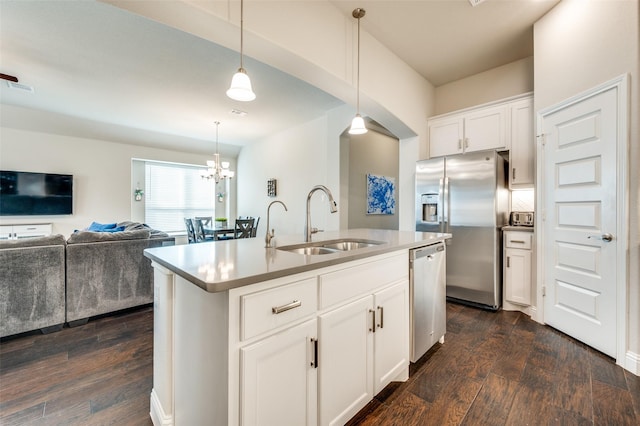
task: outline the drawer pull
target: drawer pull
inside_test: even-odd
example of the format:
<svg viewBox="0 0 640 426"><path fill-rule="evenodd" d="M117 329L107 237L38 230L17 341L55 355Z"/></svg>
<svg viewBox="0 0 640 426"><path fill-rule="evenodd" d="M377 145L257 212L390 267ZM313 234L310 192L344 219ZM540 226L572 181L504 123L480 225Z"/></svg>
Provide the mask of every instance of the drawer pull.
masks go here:
<svg viewBox="0 0 640 426"><path fill-rule="evenodd" d="M511 243L518 243L523 244L526 242L522 240L510 240Z"/></svg>
<svg viewBox="0 0 640 426"><path fill-rule="evenodd" d="M297 300L294 300L294 301L288 304L280 306L274 307L272 307L272 313L274 314L278 314L301 306L301 301Z"/></svg>

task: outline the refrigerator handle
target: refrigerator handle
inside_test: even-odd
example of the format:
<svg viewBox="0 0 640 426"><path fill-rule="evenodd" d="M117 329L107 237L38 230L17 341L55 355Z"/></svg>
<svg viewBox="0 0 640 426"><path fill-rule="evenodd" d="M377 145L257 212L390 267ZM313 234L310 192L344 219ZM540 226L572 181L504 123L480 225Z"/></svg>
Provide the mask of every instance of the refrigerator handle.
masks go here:
<svg viewBox="0 0 640 426"><path fill-rule="evenodd" d="M449 232L450 211L449 188L449 178L445 176L444 181L444 194L443 201L444 227L444 232Z"/></svg>
<svg viewBox="0 0 640 426"><path fill-rule="evenodd" d="M444 180L439 178L438 201L438 219L440 231L442 233L444 233L444 196Z"/></svg>

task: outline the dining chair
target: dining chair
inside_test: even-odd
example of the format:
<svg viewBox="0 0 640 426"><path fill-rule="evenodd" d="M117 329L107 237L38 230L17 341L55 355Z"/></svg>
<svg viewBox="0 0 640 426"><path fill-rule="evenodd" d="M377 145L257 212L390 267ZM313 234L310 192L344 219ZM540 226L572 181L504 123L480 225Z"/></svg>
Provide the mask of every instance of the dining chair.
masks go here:
<svg viewBox="0 0 640 426"><path fill-rule="evenodd" d="M244 238L251 238L252 236L253 225L254 219L236 219L235 224L235 239Z"/></svg>
<svg viewBox="0 0 640 426"><path fill-rule="evenodd" d="M184 218L184 220L187 232L188 242L189 244L198 242L196 240L196 239L194 226L191 218Z"/></svg>
<svg viewBox="0 0 640 426"><path fill-rule="evenodd" d="M192 220L196 242L212 241L213 239L213 235L207 235L205 234L203 224L201 219L196 218Z"/></svg>
<svg viewBox="0 0 640 426"><path fill-rule="evenodd" d="M260 220L260 217L257 217L252 220L254 220L252 230L252 237L256 237L258 228L258 224Z"/></svg>
<svg viewBox="0 0 640 426"><path fill-rule="evenodd" d="M205 217L201 216L197 216L193 219L197 219L201 220L201 222L204 228L213 228L213 224L212 226L213 221L213 217L211 216L207 216Z"/></svg>

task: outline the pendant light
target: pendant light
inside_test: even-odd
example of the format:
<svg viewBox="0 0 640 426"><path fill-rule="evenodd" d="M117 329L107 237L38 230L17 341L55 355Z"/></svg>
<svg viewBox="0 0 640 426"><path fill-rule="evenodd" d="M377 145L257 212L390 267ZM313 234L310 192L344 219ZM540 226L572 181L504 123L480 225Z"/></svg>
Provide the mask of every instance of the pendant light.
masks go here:
<svg viewBox="0 0 640 426"><path fill-rule="evenodd" d="M240 34L240 66L238 70L233 76L230 88L228 89L226 93L228 97L234 100L246 102L254 100L256 96L252 89L250 78L243 67L243 0L241 0Z"/></svg>
<svg viewBox="0 0 640 426"><path fill-rule="evenodd" d="M218 129L220 122L216 120L216 151L214 155L214 159L212 162L211 160L207 161L207 170L203 170L200 174L203 179L214 179L215 183L219 183L221 179L230 178L234 177L235 173L229 169L229 162L221 162L218 149Z"/></svg>
<svg viewBox="0 0 640 426"><path fill-rule="evenodd" d="M360 92L359 88L360 72L360 19L365 16L366 12L363 8L357 8L352 11L352 16L357 19L358 23L357 50L357 74L356 78L357 98L357 112L355 117L353 118L351 126L348 132L349 134L356 135L363 134L367 133L367 129L365 125L364 121L360 114L359 103L359 98Z"/></svg>

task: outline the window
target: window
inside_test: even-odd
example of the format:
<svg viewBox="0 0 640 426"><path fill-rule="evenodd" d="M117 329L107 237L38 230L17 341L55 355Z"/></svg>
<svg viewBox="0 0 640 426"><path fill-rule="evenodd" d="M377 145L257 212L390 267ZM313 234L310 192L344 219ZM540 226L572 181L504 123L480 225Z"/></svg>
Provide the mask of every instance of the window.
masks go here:
<svg viewBox="0 0 640 426"><path fill-rule="evenodd" d="M180 164L153 162L145 161L145 221L150 227L167 232L185 231L184 218L198 216L215 216L215 183L211 180L202 179L199 174L203 167Z"/></svg>

